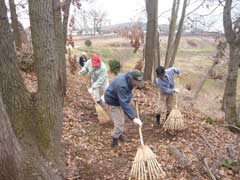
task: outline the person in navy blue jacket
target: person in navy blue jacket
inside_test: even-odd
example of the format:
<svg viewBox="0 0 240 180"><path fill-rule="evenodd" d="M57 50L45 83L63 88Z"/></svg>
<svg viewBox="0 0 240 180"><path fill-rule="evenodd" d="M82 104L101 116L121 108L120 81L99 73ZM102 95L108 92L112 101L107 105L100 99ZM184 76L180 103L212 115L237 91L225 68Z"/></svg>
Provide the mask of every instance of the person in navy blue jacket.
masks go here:
<svg viewBox="0 0 240 180"><path fill-rule="evenodd" d="M134 87L138 88L142 88L144 86L143 75L140 71L136 70L133 70L133 71L120 75L115 79L112 82L105 92L104 97L105 102L110 106L110 114L113 121L114 127L114 128L112 132L112 145L111 145L113 148L118 146L118 140L122 141L126 141L127 139L123 134L124 130L125 118L124 114L136 124L140 126L142 126L142 122L141 120L137 118L136 113L130 103L132 96L132 91Z"/></svg>
<svg viewBox="0 0 240 180"><path fill-rule="evenodd" d="M156 79L156 83L160 91L160 95L157 100L156 113L156 122L159 126L160 124L161 113L162 114L164 114L164 110L166 109L166 114L165 118L166 120L171 111L173 106L174 100L174 93L178 93L179 91L179 89L175 88L174 77L174 75L180 75L180 72L178 68L172 67L165 69L164 67L160 66L158 66L156 70L157 77Z"/></svg>

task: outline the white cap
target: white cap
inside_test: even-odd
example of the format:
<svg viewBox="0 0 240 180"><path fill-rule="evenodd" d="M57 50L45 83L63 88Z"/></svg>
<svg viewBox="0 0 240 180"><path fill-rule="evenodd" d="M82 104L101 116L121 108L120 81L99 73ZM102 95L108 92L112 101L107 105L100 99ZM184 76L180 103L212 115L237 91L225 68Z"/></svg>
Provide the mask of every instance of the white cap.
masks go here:
<svg viewBox="0 0 240 180"><path fill-rule="evenodd" d="M86 52L82 52L82 55L86 55Z"/></svg>

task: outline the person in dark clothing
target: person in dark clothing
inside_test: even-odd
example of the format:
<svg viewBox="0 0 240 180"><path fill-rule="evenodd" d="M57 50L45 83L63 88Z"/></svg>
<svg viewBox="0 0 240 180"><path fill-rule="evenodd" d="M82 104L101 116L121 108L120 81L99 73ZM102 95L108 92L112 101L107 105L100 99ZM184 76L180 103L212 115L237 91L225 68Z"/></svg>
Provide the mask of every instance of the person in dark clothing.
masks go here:
<svg viewBox="0 0 240 180"><path fill-rule="evenodd" d="M83 67L87 61L86 53L84 52L82 52L82 54L79 59L79 63L81 67Z"/></svg>
<svg viewBox="0 0 240 180"><path fill-rule="evenodd" d="M143 79L143 75L140 71L136 70L133 70L133 71L120 75L115 79L113 81L110 85L105 92L104 96L104 100L110 107L110 114L113 121L114 127L113 131L112 132L112 148L117 147L118 145L118 140L122 141L126 141L127 138L123 136L125 120L125 118L124 114L137 125L142 126L142 120L138 119L136 114L133 108L130 104L131 99L133 95L132 96L132 91L134 87L140 88L143 87L144 83Z"/></svg>

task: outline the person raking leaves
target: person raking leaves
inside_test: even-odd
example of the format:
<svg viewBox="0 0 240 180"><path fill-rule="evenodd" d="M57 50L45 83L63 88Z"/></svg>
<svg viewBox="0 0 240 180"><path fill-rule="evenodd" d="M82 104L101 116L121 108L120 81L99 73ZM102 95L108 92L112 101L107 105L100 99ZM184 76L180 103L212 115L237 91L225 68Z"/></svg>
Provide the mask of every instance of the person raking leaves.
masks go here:
<svg viewBox="0 0 240 180"><path fill-rule="evenodd" d="M90 58L79 72L79 74L85 74L90 73L91 77L91 86L88 90L88 91L93 97L97 103L101 103L102 102L100 94L100 88L102 88L104 93L105 89L106 90L109 85L108 75L106 66L102 60L101 59L99 55L93 55L91 59Z"/></svg>
<svg viewBox="0 0 240 180"><path fill-rule="evenodd" d="M157 100L156 107L156 121L157 125L160 125L161 121L160 123L161 115L165 113L166 113L165 121L167 119L173 107L174 103L174 93L179 93L179 89L175 88L174 76L175 74L179 76L180 74L180 72L178 68L172 67L165 69L164 67L160 66L159 65L156 69L156 73L157 77L156 79L156 83L160 91L160 95ZM166 112L164 112L165 110L166 108Z"/></svg>
<svg viewBox="0 0 240 180"><path fill-rule="evenodd" d="M79 58L79 64L82 68L84 66L87 61L86 52L82 52L82 54Z"/></svg>
<svg viewBox="0 0 240 180"><path fill-rule="evenodd" d="M131 91L135 88L141 88L144 86L143 75L140 71L136 70L134 70L121 75L120 75L114 79L105 92L104 97L105 102L110 106L110 115L112 119L114 126L114 128L112 132L112 142L111 147L113 148L118 146L118 140L123 141L127 141L127 138L123 135L124 131L125 119L125 115L136 124L140 126L142 126L142 121L138 118L134 109L130 102L133 95Z"/></svg>

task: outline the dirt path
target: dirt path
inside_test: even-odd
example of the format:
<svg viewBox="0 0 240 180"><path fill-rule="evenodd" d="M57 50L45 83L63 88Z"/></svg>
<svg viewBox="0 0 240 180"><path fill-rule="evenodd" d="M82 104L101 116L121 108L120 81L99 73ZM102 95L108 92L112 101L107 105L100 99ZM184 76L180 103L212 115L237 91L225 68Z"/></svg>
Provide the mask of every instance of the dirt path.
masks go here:
<svg viewBox="0 0 240 180"><path fill-rule="evenodd" d="M100 126L98 123L93 101L88 95L86 86L78 75L73 76L71 74L68 79L67 94L64 113L65 120L64 124L63 137L62 141L66 148L65 154L67 158L68 174L68 180L127 180L133 160L135 156L139 144L137 127L131 122L127 122L126 127L126 134L131 141L130 143L122 143L118 149L114 150L110 148L111 140L111 134L112 125L104 126ZM205 118L190 109L182 109L186 122L186 130L176 136L167 134L159 128L154 126L154 123L151 117L153 110L153 105L156 95L151 90L151 88L148 88L139 95L145 103L138 99L141 103L141 115L144 121L144 126L143 133L145 141L158 156L158 160L167 174L166 179L171 180L209 179L203 167L203 159L207 158L210 167L215 175L218 179L235 180L240 179L240 175L233 171L222 167L222 161L229 156L227 153L227 147L235 147L239 146L239 137L217 124L213 125L206 123ZM187 155L193 164L187 169L183 169L179 168L173 157L169 155L167 148L170 144L174 145Z"/></svg>

